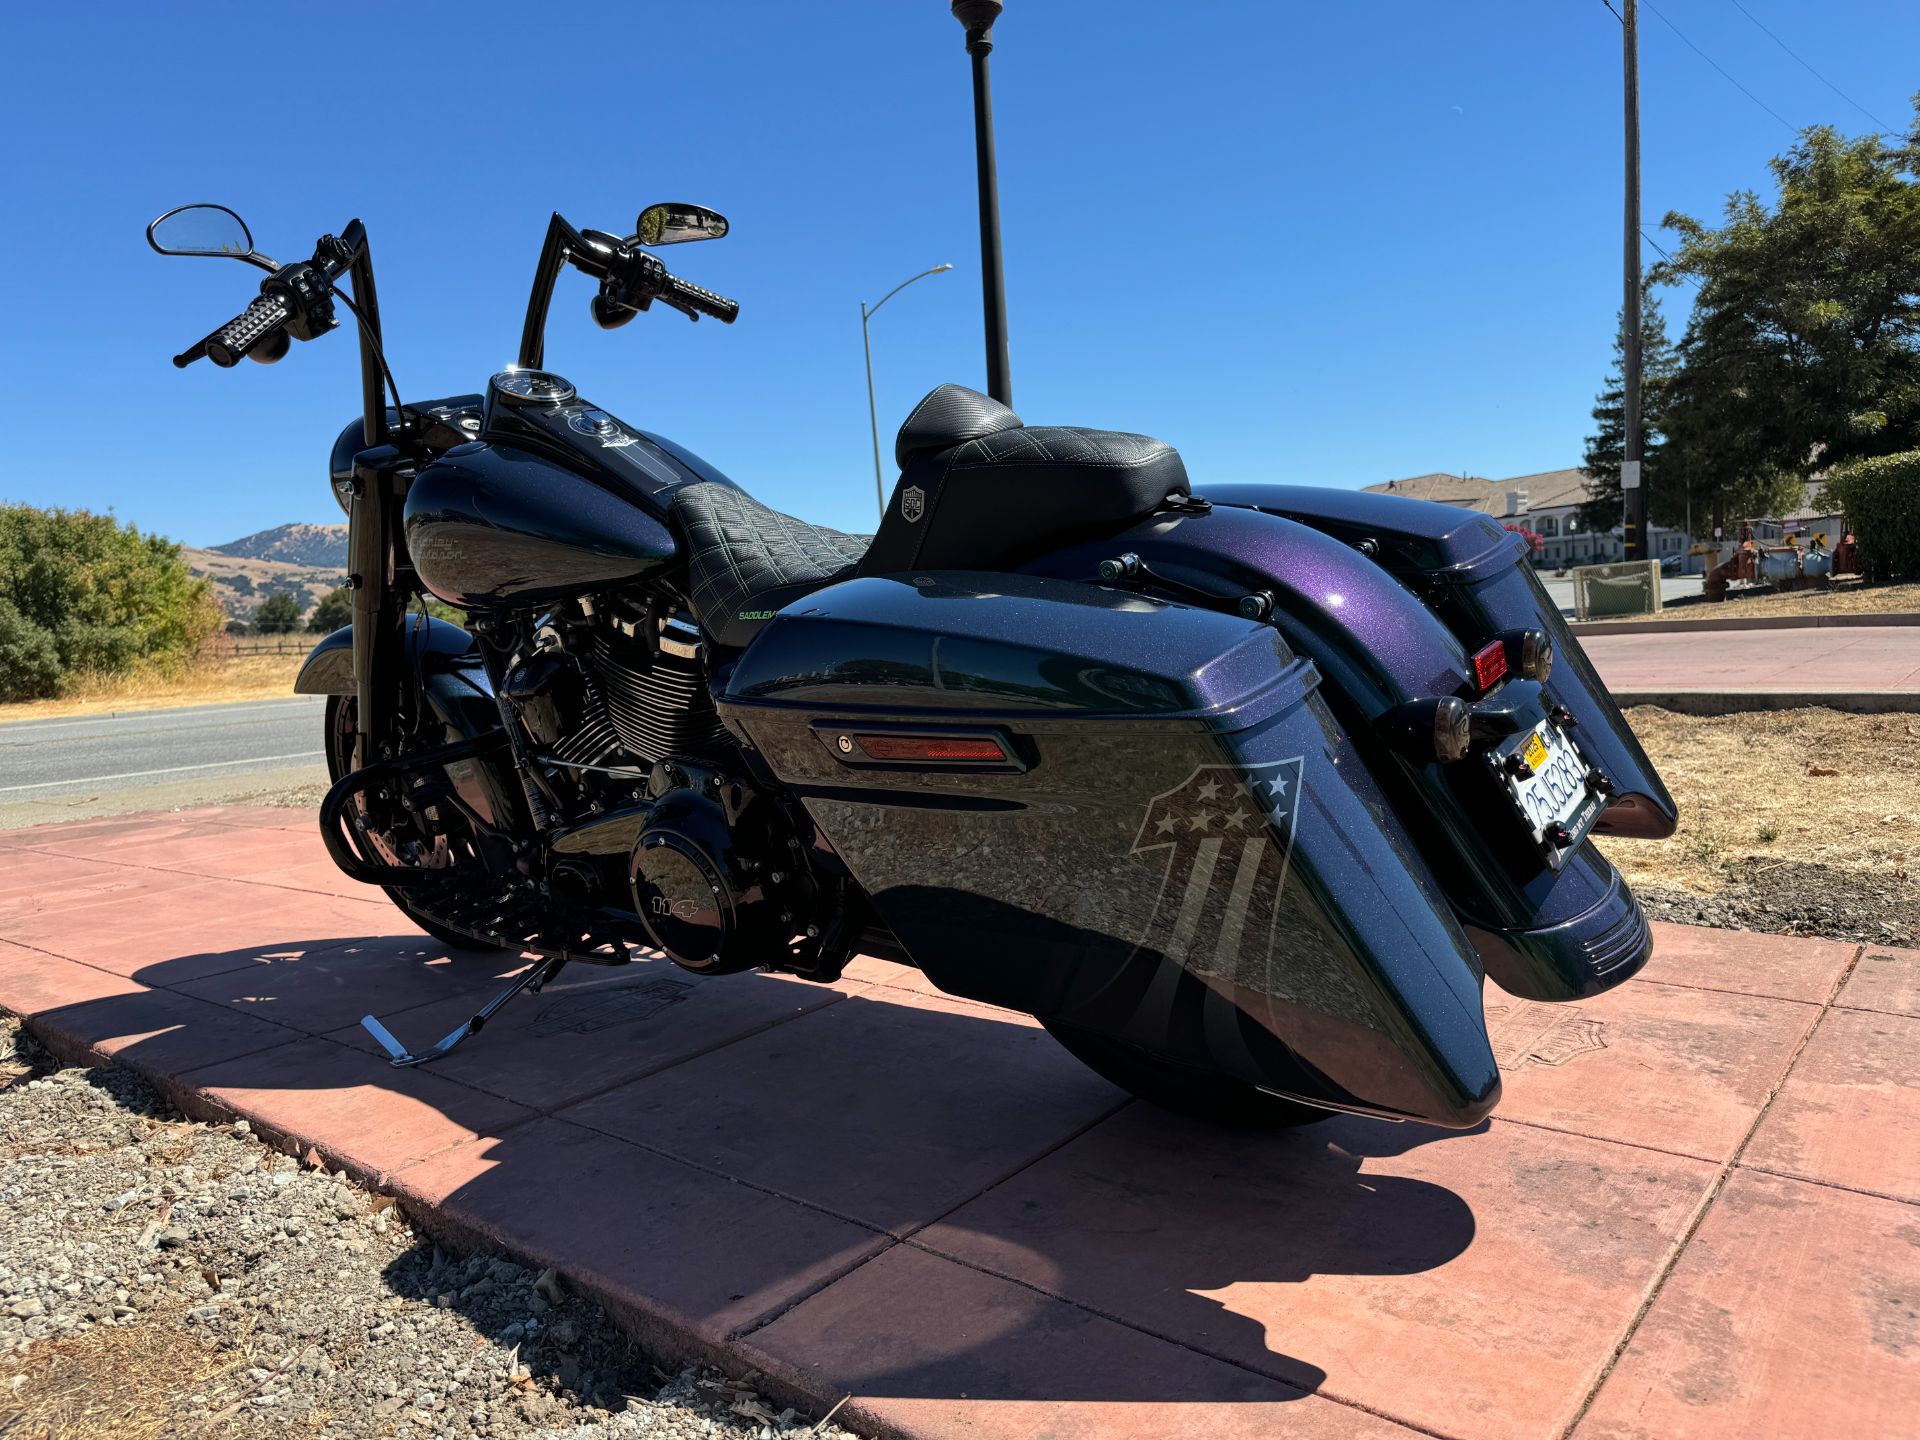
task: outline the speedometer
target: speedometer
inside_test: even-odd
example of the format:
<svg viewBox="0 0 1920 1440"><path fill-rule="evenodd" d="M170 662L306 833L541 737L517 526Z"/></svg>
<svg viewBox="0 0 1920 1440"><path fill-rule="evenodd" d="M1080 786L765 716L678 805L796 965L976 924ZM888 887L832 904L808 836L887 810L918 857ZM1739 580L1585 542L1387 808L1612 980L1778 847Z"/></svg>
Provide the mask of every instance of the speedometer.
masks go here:
<svg viewBox="0 0 1920 1440"><path fill-rule="evenodd" d="M490 385L507 403L519 405L554 405L573 399L575 387L561 376L540 370L515 368L499 372L491 377Z"/></svg>

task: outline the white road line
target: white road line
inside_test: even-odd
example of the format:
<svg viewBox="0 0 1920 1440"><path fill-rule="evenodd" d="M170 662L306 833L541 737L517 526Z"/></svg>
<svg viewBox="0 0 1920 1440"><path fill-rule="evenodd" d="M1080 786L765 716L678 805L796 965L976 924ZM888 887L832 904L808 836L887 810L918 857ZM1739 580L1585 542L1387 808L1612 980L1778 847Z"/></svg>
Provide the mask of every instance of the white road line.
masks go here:
<svg viewBox="0 0 1920 1440"><path fill-rule="evenodd" d="M68 779L0 787L0 794L65 786L107 785L126 780L230 766L322 758L324 750L294 754L250 758L162 768L100 777Z"/></svg>
<svg viewBox="0 0 1920 1440"><path fill-rule="evenodd" d="M208 721L218 720L217 712L229 709L255 713L262 710L284 710L314 708L317 701L326 698L317 696L233 703L231 707L219 704L190 707L122 711L90 716L56 717L31 720L0 719L0 735L115 722L141 722L157 720L193 720L204 717ZM156 729L181 728L160 724Z"/></svg>

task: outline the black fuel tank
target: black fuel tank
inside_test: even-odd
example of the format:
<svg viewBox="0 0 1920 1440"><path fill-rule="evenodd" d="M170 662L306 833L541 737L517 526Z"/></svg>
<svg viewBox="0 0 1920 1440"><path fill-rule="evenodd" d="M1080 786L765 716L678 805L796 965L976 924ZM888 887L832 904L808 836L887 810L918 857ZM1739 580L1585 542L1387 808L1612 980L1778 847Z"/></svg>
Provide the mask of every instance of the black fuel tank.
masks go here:
<svg viewBox="0 0 1920 1440"><path fill-rule="evenodd" d="M413 564L425 586L444 601L465 608L535 605L651 575L674 561L678 545L668 529L634 503L557 464L514 446L478 442L453 448L419 472L405 503L405 534Z"/></svg>

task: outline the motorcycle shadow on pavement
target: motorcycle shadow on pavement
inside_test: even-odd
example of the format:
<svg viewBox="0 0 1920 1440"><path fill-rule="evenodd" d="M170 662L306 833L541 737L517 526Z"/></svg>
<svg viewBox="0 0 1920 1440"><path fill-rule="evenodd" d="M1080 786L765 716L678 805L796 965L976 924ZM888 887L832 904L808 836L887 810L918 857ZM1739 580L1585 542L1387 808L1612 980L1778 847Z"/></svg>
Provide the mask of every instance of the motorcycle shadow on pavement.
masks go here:
<svg viewBox="0 0 1920 1440"><path fill-rule="evenodd" d="M770 976L696 979L657 959L614 970L575 966L542 995L515 1002L451 1061L395 1070L350 1028L367 1009L400 1017L407 1036L438 1034L518 963L508 956L456 955L415 934L344 944L335 938L180 957L143 967L133 978L160 989L82 1001L37 1017L162 1080L203 1114L239 1109L261 1129L313 1144L363 1176L427 1194L465 1236L502 1241L603 1299L669 1347L686 1332L710 1356L735 1340L848 1392L872 1397L1181 1403L1300 1398L1328 1378L1319 1364L1287 1352L1287 1290L1315 1276L1412 1277L1460 1256L1476 1234L1472 1208L1447 1186L1381 1166L1429 1144L1477 1134L1348 1118L1262 1135L1222 1131L1127 1100L1023 1019L896 982L826 988ZM571 1385L565 1351L528 1335L522 1360ZM1187 1350L1176 1377L1158 1363L1088 1363L1088 1353L1178 1355ZM554 1015L613 1016L608 1023L553 1024ZM472 1320L499 1329L495 1296ZM395 1291L414 1285L417 1266L400 1266Z"/></svg>

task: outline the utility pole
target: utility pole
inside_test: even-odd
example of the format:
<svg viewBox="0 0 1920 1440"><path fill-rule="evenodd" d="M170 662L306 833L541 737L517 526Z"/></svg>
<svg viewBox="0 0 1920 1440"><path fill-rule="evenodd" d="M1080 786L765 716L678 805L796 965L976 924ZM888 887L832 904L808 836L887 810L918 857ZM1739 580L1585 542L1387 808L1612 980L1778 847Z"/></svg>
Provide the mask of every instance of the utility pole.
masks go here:
<svg viewBox="0 0 1920 1440"><path fill-rule="evenodd" d="M997 168L988 65L988 57L993 47L990 30L1003 9L1003 0L951 0L952 14L965 27L967 51L971 57L974 107L988 394L1011 408L1012 400L997 186Z"/></svg>
<svg viewBox="0 0 1920 1440"><path fill-rule="evenodd" d="M1624 300L1623 319L1623 460L1621 471L1625 559L1648 559L1647 492L1642 480L1642 309L1639 106L1637 55L1637 0L1624 0L1622 19L1625 110Z"/></svg>

